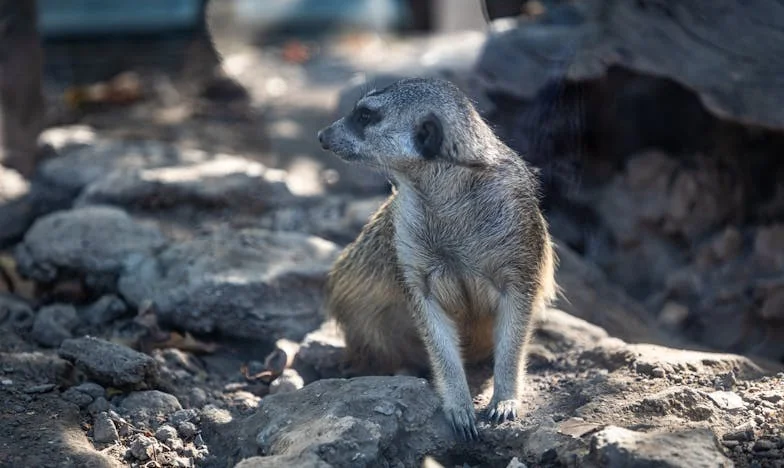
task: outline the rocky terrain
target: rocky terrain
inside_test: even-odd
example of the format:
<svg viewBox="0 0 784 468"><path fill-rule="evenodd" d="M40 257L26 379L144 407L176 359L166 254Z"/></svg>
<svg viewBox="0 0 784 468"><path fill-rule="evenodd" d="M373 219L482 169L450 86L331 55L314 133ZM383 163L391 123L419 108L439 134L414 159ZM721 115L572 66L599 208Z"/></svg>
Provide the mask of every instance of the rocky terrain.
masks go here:
<svg viewBox="0 0 784 468"><path fill-rule="evenodd" d="M302 43L236 51L224 57L224 66L248 91L185 94L181 83L150 73L140 75L141 98L125 104L73 109L58 107L62 89L52 81L48 96L57 115L40 139L52 153L29 182L6 168L0 179L0 466L268 467L417 466L521 466L784 467L784 356L782 280L784 240L779 182L774 176L765 190L753 187L754 176L780 170L780 161L763 158L783 140L772 129L750 141L748 128L716 118L688 97L689 91L643 76L613 71L603 80L511 87L499 64L518 63L524 76L550 76L574 58L561 54L545 65L499 57L503 46L485 47L481 32L397 41L350 35L330 46ZM344 164L318 149L314 132L347 107L361 89L410 74L441 74L454 80L473 97L504 138L542 170L548 216L558 243L561 300L538 323L531 353L522 420L497 426L479 423L481 441L469 445L453 438L428 381L405 376L348 376L341 365L342 337L323 316L322 288L329 265L389 193L388 182L374 173ZM622 106L666 99L685 116L702 115L705 140L724 133L721 147L667 145L652 129L623 120ZM489 401L491 380L487 365L469 371L478 411ZM610 89L630 90L611 115L599 114ZM641 121L662 109L638 107ZM490 40L518 41L515 30ZM207 89L226 91L227 83L216 80ZM749 157L730 158L742 147ZM604 128L622 129L607 137Z"/></svg>

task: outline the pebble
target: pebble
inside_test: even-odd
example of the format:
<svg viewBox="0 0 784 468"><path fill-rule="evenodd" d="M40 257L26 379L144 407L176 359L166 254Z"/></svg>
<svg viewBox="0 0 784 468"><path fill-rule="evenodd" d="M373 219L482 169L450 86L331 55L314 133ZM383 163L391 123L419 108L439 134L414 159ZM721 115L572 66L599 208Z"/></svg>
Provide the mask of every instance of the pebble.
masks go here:
<svg viewBox="0 0 784 468"><path fill-rule="evenodd" d="M56 305L58 304L41 308L36 317L33 326L31 337L43 347L57 348L63 341L72 337L71 331L78 325L79 321L76 310L72 305Z"/></svg>
<svg viewBox="0 0 784 468"><path fill-rule="evenodd" d="M45 393L50 391L55 388L55 384L40 384L42 385L37 385L29 387L24 390L25 393L32 394Z"/></svg>
<svg viewBox="0 0 784 468"><path fill-rule="evenodd" d="M171 425L179 426L180 423L193 420L198 420L198 412L193 409L185 409L174 412L170 418Z"/></svg>
<svg viewBox="0 0 784 468"><path fill-rule="evenodd" d="M707 395L719 408L726 410L732 410L744 408L746 405L742 398L736 393L728 391L716 391Z"/></svg>
<svg viewBox="0 0 784 468"><path fill-rule="evenodd" d="M761 439L756 441L753 447L753 451L757 452L762 451L766 451L775 449L776 445L773 441L765 439Z"/></svg>
<svg viewBox="0 0 784 468"><path fill-rule="evenodd" d="M93 402L88 405L87 409L90 414L96 414L110 410L110 405L108 401L103 397L97 397Z"/></svg>
<svg viewBox="0 0 784 468"><path fill-rule="evenodd" d="M177 430L173 427L169 425L165 424L160 426L156 432L155 437L160 441L165 443L171 439L178 436Z"/></svg>
<svg viewBox="0 0 784 468"><path fill-rule="evenodd" d="M119 441L119 435L116 426L106 412L101 412L95 416L93 427L93 438L96 443L113 443Z"/></svg>
<svg viewBox="0 0 784 468"><path fill-rule="evenodd" d="M86 407L93 402L93 397L85 393L81 392L77 390L73 387L68 389L61 395L64 400L68 401L77 405L81 408L85 408Z"/></svg>
<svg viewBox="0 0 784 468"><path fill-rule="evenodd" d="M127 311L127 307L124 301L115 295L105 295L84 310L83 314L89 322L95 325L99 325L112 322L123 315Z"/></svg>
<svg viewBox="0 0 784 468"><path fill-rule="evenodd" d="M661 367L657 367L651 370L651 375L655 378L664 378L666 374L664 370L665 369L659 368Z"/></svg>
<svg viewBox="0 0 784 468"><path fill-rule="evenodd" d="M156 452L157 444L156 440L138 433L130 443L129 447L132 455L137 459L141 461L144 461L154 457Z"/></svg>
<svg viewBox="0 0 784 468"><path fill-rule="evenodd" d="M754 436L754 423L749 422L735 428L731 431L724 435L723 438L725 440L748 441L753 440Z"/></svg>
<svg viewBox="0 0 784 468"><path fill-rule="evenodd" d="M91 382L86 382L72 388L76 390L89 395L95 398L105 397L106 395L105 389L101 385Z"/></svg>
<svg viewBox="0 0 784 468"><path fill-rule="evenodd" d="M185 439L190 439L198 433L198 429L196 425L189 421L184 421L178 425L178 431L181 436Z"/></svg>

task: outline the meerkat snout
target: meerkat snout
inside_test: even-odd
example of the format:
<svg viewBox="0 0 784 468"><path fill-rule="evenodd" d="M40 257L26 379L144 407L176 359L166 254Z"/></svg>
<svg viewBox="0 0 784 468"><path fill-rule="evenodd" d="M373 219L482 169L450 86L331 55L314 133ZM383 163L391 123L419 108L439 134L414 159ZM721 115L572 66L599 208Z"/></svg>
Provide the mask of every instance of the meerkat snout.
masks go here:
<svg viewBox="0 0 784 468"><path fill-rule="evenodd" d="M322 148L323 149L328 151L330 148L328 142L327 136L324 134L328 131L329 127L326 128L318 131L317 136Z"/></svg>

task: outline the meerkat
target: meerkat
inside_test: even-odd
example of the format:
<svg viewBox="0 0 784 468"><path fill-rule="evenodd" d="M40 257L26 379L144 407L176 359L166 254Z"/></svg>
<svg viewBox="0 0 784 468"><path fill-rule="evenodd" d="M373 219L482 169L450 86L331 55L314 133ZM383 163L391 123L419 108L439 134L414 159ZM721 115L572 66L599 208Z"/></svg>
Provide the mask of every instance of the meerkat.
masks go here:
<svg viewBox="0 0 784 468"><path fill-rule="evenodd" d="M348 358L355 366L379 373L428 370L447 418L455 432L468 440L478 440L474 408L463 363L476 363L493 357L493 394L485 414L496 423L518 418L521 387L525 374L526 345L531 335L531 322L555 297L555 256L546 220L541 212L536 174L513 150L500 141L466 96L450 81L432 78L407 78L362 96L351 112L317 133L322 148L349 162L366 165L389 176L394 190L352 243L344 249L329 273L326 289L326 310L344 332Z"/></svg>

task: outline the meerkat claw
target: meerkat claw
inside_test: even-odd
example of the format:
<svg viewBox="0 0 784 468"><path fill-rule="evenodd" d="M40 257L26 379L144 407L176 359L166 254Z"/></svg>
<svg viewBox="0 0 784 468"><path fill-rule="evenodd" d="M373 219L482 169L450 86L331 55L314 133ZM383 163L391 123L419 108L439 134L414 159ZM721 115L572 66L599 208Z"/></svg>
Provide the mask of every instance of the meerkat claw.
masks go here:
<svg viewBox="0 0 784 468"><path fill-rule="evenodd" d="M458 435L468 442L479 440L479 435L476 425L475 416L472 410L456 409L444 410L448 421L449 421L454 433Z"/></svg>
<svg viewBox="0 0 784 468"><path fill-rule="evenodd" d="M505 421L509 421L516 420L518 416L517 413L517 402L514 400L505 400L493 403L488 407L487 414L488 419L497 423L501 423Z"/></svg>

